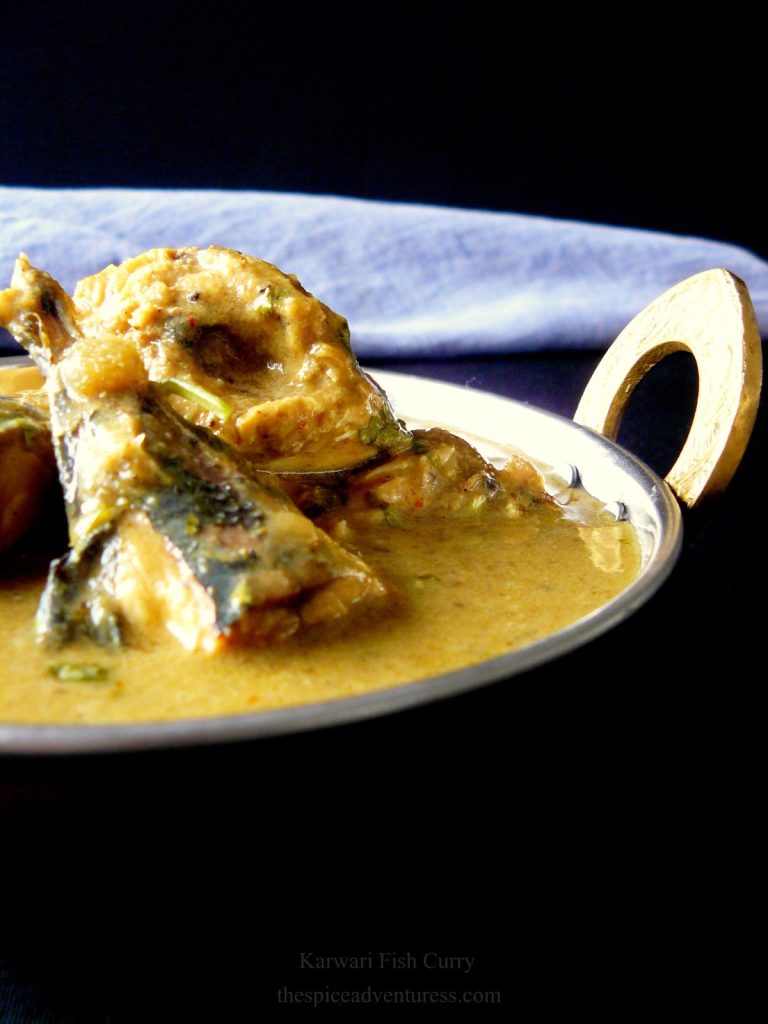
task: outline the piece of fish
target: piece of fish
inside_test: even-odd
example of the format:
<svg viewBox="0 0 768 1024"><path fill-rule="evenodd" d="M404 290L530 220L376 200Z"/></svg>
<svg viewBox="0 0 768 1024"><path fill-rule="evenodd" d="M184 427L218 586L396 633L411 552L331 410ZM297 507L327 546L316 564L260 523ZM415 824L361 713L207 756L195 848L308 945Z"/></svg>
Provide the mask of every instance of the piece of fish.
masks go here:
<svg viewBox="0 0 768 1024"><path fill-rule="evenodd" d="M394 525L404 517L444 513L453 516L474 515L495 504L504 503L511 514L536 502L549 500L540 474L526 459L512 455L502 469L489 462L467 441L442 428L413 429L411 443L407 450L397 453L383 453L375 463L344 474L281 475L281 485L301 509L325 528L340 517L353 521L382 522Z"/></svg>
<svg viewBox="0 0 768 1024"><path fill-rule="evenodd" d="M46 509L52 513L52 519L56 519L62 503L56 497L56 466L49 424L47 415L31 405L10 397L0 396L0 553L18 549L23 539L31 535ZM58 522L52 522L53 530L59 526Z"/></svg>
<svg viewBox="0 0 768 1024"><path fill-rule="evenodd" d="M41 638L59 643L85 637L116 645L167 628L186 648L211 652L233 644L283 639L299 627L347 614L353 606L381 596L384 588L361 560L344 550L307 519L281 490L270 487L228 443L171 409L162 386L151 381L135 340L126 335L83 335L70 298L50 276L34 269L24 258L18 260L11 288L0 294L0 321L33 356L46 380L53 442L67 510L71 551L52 565L37 618Z"/></svg>
<svg viewBox="0 0 768 1024"><path fill-rule="evenodd" d="M151 380L163 382L172 405L189 420L208 427L262 468L298 471L325 470L358 465L374 458L383 450L398 450L408 446L410 433L395 416L384 392L360 367L352 349L348 322L303 288L297 278L260 259L220 246L153 249L79 282L73 294L72 314L84 336L129 338L141 356Z"/></svg>

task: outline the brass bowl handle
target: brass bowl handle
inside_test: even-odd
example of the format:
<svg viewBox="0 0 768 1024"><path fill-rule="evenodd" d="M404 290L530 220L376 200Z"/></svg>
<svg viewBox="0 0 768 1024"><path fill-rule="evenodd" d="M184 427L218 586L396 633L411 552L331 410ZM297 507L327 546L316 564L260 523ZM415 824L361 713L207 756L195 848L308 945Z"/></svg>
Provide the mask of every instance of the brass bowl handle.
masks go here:
<svg viewBox="0 0 768 1024"><path fill-rule="evenodd" d="M680 501L693 508L703 497L720 493L730 481L746 449L758 409L762 374L762 355L760 333L747 287L740 279L725 269L712 269L688 278L664 293L639 313L617 337L598 365L583 394L573 419L615 441L622 417L633 390L650 369L671 352L687 350L695 357L699 380L698 398L690 432L678 458L665 479Z"/></svg>

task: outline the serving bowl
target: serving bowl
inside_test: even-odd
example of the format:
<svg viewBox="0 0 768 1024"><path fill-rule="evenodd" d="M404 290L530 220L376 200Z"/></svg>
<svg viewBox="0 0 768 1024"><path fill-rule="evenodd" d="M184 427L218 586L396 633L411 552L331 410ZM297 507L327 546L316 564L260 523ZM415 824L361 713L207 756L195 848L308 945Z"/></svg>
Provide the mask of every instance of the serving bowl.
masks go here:
<svg viewBox="0 0 768 1024"><path fill-rule="evenodd" d="M627 519L638 535L642 565L636 578L615 598L565 628L511 652L461 669L355 696L276 709L212 717L109 725L32 725L0 723L0 752L14 754L72 753L213 744L303 731L380 716L453 696L516 676L585 644L629 617L659 589L672 571L682 546L683 506L694 506L725 489L745 450L757 412L761 380L760 338L749 295L744 283L725 270L713 270L688 279L661 296L634 319L609 348L585 390L573 421L494 394L378 369L375 374L397 413L410 425L439 424L470 440L489 458L502 458L512 445L544 468L548 484L565 503L586 494L610 515ZM699 395L689 437L665 481L615 440L621 417L636 384L667 353L682 349L693 353L699 373ZM24 372L30 361L17 358L2 362Z"/></svg>

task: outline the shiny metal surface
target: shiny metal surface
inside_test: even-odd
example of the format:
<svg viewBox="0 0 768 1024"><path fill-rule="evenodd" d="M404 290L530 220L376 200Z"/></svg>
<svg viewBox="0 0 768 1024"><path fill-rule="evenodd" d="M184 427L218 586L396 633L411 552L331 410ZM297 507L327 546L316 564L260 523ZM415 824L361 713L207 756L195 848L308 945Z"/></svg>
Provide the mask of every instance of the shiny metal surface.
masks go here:
<svg viewBox="0 0 768 1024"><path fill-rule="evenodd" d="M457 671L358 696L286 709L218 717L153 723L85 726L81 725L29 726L0 724L0 753L23 754L102 752L222 743L311 730L383 715L446 698L511 677L562 656L602 634L632 614L652 596L672 571L682 544L682 524L679 506L669 487L636 457L602 436L561 417L485 392L404 375L376 371L375 377L389 395L396 412L410 424L439 423L469 439L489 458L503 458L510 445L545 465L576 468L561 483L568 488L580 482L590 495L607 505L621 503L640 540L643 566L637 578L615 599L566 628L514 652Z"/></svg>

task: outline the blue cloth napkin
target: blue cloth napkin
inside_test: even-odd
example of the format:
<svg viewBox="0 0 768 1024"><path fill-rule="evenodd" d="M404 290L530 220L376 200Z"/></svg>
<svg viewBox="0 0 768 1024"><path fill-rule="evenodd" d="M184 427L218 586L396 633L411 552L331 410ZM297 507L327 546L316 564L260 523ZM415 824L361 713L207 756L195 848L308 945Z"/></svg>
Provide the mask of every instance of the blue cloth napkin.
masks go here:
<svg viewBox="0 0 768 1024"><path fill-rule="evenodd" d="M297 275L307 289L349 320L354 349L361 358L424 358L570 348L604 348L639 311L665 289L702 270L725 266L748 285L764 335L768 326L768 264L743 248L705 239L525 215L329 196L249 191L0 187L0 287L6 286L19 251L71 290L77 280L152 247L219 244L253 254ZM17 350L7 334L3 335L3 350Z"/></svg>

